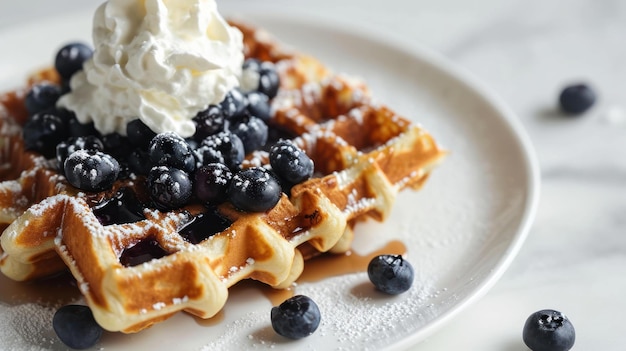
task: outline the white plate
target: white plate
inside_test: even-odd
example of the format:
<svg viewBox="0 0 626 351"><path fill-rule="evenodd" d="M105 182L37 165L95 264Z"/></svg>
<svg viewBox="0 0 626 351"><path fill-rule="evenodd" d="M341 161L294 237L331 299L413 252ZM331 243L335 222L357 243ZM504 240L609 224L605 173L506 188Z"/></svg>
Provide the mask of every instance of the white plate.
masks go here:
<svg viewBox="0 0 626 351"><path fill-rule="evenodd" d="M318 57L335 70L362 77L368 82L378 99L425 126L451 153L420 192L405 192L400 195L390 219L384 223L367 222L358 227L353 254L366 255L397 239L407 247L407 257L415 267L416 279L411 291L396 297L387 297L375 292L368 283L366 273L355 273L298 285L296 293L308 295L318 302L322 313L322 323L315 334L300 341L287 341L275 335L271 328L269 315L272 304L258 288L235 289L218 321L204 326L195 319L182 313L141 333L132 335L106 333L98 347L108 351L136 349L263 349L284 350L360 350L401 349L417 343L487 291L503 273L521 246L534 215L539 193L538 168L528 140L519 123L508 109L481 85L437 55L420 48L363 31L313 20L243 15L244 19L265 27L291 46ZM0 34L3 50L0 60L0 88L6 89L20 85L27 72L52 62L53 55L61 44L74 39L89 40L91 14L82 14L15 28ZM12 303L7 300L0 303L0 323L10 331L0 331L0 350L8 347L23 348L35 345L47 349L64 349L46 323L53 310ZM43 315L34 326L25 327L34 310Z"/></svg>

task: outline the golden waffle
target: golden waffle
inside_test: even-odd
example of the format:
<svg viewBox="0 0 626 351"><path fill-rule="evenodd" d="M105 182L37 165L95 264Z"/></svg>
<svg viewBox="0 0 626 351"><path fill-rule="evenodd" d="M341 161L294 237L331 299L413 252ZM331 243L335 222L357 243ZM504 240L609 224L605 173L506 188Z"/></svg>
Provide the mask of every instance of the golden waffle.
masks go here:
<svg viewBox="0 0 626 351"><path fill-rule="evenodd" d="M226 303L229 287L242 280L251 278L277 288L288 287L302 272L304 259L325 252L344 252L350 248L355 221L369 217L382 221L389 213L398 192L406 187L419 188L445 154L426 131L396 114L385 106L372 103L367 87L363 83L333 74L313 58L285 50L264 32L237 23L244 34L246 56L275 62L281 76L281 89L272 103L273 117L269 126L294 136L294 140L315 162L315 176L291 189L290 197L284 194L276 206L265 213L248 213L237 211L227 202L216 210L233 224L195 245L179 233L206 208L196 205L165 213L150 209L143 210L146 219L134 223L102 225L94 213L94 207L123 189L133 192L138 199L146 198L142 178L118 181L110 191L93 194L81 192L69 185L42 156L23 150L20 125L25 119L21 93L9 93L0 99L0 176L0 222L8 225L1 238L3 252L0 261L1 272L16 280L28 280L55 273L69 267L98 323L109 331L137 332L182 310L204 318L214 316ZM128 249L143 244L158 246L162 253L150 261L136 265L123 265L121 258ZM267 165L267 153L259 151L249 156L244 165Z"/></svg>

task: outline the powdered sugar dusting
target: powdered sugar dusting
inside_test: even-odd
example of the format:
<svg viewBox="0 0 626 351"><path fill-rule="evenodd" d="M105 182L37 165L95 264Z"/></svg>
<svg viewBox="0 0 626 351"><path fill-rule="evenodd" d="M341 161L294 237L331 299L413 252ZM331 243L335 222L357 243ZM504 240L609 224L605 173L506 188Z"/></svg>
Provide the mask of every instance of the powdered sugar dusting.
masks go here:
<svg viewBox="0 0 626 351"><path fill-rule="evenodd" d="M56 310L55 308L42 306L34 303L11 306L0 305L0 335L1 345L3 350L37 351L50 349L62 342L56 336L50 326L52 325L52 318Z"/></svg>

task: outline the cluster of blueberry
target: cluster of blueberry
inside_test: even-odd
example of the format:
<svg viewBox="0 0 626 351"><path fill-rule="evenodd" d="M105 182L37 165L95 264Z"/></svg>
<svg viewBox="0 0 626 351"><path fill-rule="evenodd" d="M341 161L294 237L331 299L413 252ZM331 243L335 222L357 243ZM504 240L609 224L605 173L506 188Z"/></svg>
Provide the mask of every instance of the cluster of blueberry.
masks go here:
<svg viewBox="0 0 626 351"><path fill-rule="evenodd" d="M68 89L71 76L82 68L82 63L93 54L85 44L73 43L62 48L57 55L55 66L62 79L61 86L46 83L33 86L24 100L30 116L23 127L23 137L26 149L38 152L48 158L56 158L59 170L74 187L89 192L97 192L109 189L116 180L133 174L145 176L154 207L163 210L180 208L194 199L206 204L216 205L228 200L240 210L259 212L272 208L280 198L283 190L309 178L313 172L313 161L290 140L280 140L269 145L270 101L276 96L279 86L279 76L272 63L251 59L244 61L243 70L252 72L259 77L257 89L244 93L237 89L231 90L221 103L209 107L195 116L196 133L187 140L172 132L155 133L138 118L126 124L127 136L116 133L100 135L91 124L80 124L72 112L55 106L58 99ZM257 167L242 169L241 165L246 155L269 146L271 168Z"/></svg>

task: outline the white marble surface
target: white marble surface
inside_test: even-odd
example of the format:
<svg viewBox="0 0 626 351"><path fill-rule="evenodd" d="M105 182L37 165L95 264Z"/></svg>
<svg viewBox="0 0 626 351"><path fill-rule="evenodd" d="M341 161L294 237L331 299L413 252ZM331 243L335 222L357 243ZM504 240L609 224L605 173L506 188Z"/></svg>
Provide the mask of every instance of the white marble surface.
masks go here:
<svg viewBox="0 0 626 351"><path fill-rule="evenodd" d="M620 316L626 309L626 99L626 47L623 42L626 31L626 1L620 0L442 0L345 0L341 1L231 0L222 4L234 10L242 6L261 12L280 13L286 9L331 21L368 27L439 52L480 79L508 103L519 117L534 144L541 167L542 193L537 217L523 248L503 277L487 295L463 311L436 333L411 349L418 351L453 350L511 351L527 350L520 338L525 317L536 310L553 307L564 312L572 319L577 331L575 350L624 350L626 346L623 336L626 328ZM8 1L0 1L0 30L19 23L68 12L93 9L100 0L40 0ZM585 80L598 90L599 100L592 110L578 118L566 118L555 110L558 92L564 84Z"/></svg>

